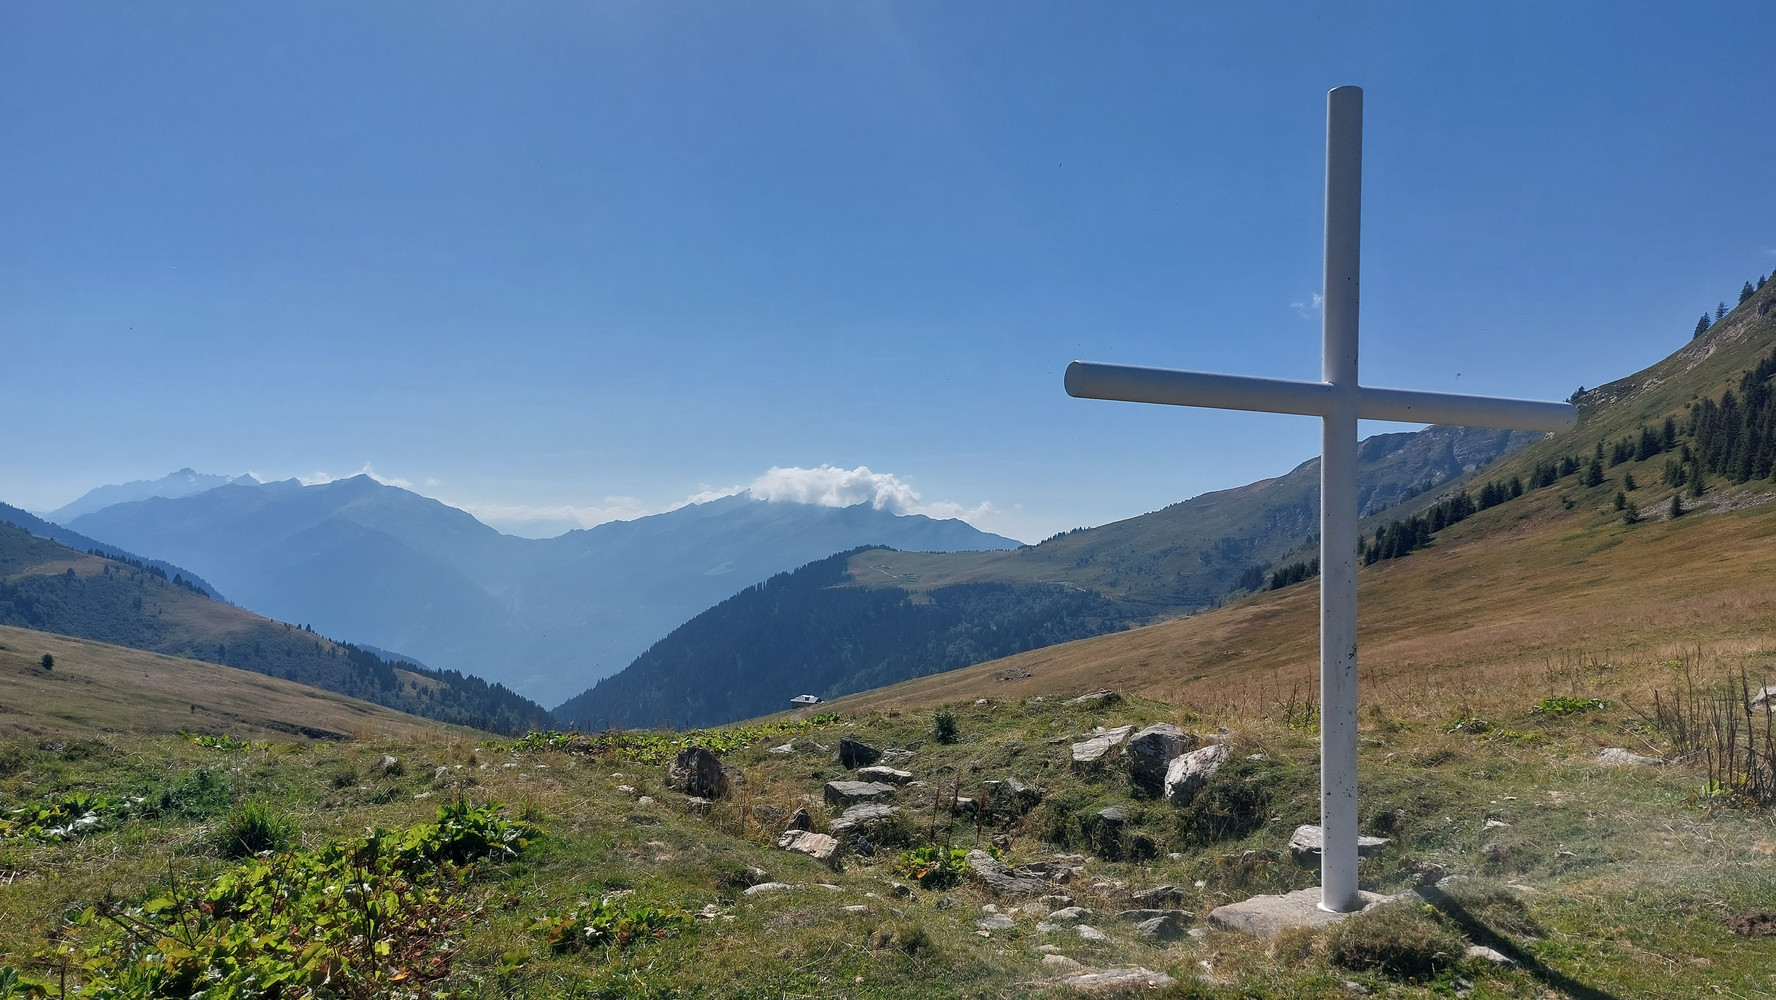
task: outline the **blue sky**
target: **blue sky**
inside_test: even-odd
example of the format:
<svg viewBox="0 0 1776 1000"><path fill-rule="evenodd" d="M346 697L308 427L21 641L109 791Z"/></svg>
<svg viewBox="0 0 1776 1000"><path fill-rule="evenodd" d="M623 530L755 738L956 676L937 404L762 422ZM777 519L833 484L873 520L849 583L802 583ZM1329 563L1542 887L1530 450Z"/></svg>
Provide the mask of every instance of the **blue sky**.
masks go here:
<svg viewBox="0 0 1776 1000"><path fill-rule="evenodd" d="M900 508L956 512L1021 539L1108 521L1284 471L1318 449L1313 420L1070 400L1060 386L1072 358L1317 378L1324 91L1348 83L1367 89L1363 330L1366 383L1550 398L1642 368L1685 342L1701 312L1776 266L1776 77L1768 66L1768 11L1755 4L1075 4L997 3L19 4L0 6L0 421L0 500L49 509L100 483L156 477L179 467L269 477L376 473L529 532L667 508L703 491L788 482L777 495L894 496Z"/></svg>

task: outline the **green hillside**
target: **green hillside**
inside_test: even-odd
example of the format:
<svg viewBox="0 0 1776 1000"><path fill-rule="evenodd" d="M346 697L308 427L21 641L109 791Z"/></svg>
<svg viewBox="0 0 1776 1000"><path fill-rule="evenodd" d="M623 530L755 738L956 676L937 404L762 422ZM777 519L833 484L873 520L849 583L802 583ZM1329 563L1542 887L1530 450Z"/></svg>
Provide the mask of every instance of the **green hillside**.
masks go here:
<svg viewBox="0 0 1776 1000"><path fill-rule="evenodd" d="M425 671L391 663L368 651L321 636L292 623L274 621L214 600L152 566L83 553L33 535L10 523L0 523L0 623L230 666L309 685L425 717L497 732L521 732L549 724L547 711L502 687L451 671Z"/></svg>

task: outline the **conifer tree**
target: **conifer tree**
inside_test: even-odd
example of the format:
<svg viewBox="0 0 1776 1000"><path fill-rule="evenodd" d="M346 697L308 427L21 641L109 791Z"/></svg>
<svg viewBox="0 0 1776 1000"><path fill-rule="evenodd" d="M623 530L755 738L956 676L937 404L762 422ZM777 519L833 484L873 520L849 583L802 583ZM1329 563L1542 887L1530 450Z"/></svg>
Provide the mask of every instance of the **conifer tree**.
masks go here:
<svg viewBox="0 0 1776 1000"><path fill-rule="evenodd" d="M1623 482L1623 487L1625 491L1632 491L1638 488L1632 473L1624 473Z"/></svg>
<svg viewBox="0 0 1776 1000"><path fill-rule="evenodd" d="M1742 303L1751 298L1754 293L1754 288L1749 280L1743 285L1738 302Z"/></svg>
<svg viewBox="0 0 1776 1000"><path fill-rule="evenodd" d="M1670 517L1675 518L1685 515L1686 511L1682 503L1681 495L1674 493L1672 496L1669 511Z"/></svg>
<svg viewBox="0 0 1776 1000"><path fill-rule="evenodd" d="M1619 490L1615 497L1614 502L1615 509L1619 511L1625 510L1627 506L1627 500L1626 493Z"/></svg>
<svg viewBox="0 0 1776 1000"><path fill-rule="evenodd" d="M1689 481L1690 493L1692 497L1702 497L1706 491L1706 486L1701 468L1699 464L1691 470Z"/></svg>
<svg viewBox="0 0 1776 1000"><path fill-rule="evenodd" d="M1717 308L1714 316L1716 323L1725 316L1728 310L1724 301L1717 304Z"/></svg>
<svg viewBox="0 0 1776 1000"><path fill-rule="evenodd" d="M1708 314L1704 312L1698 322L1693 334L1693 339L1699 337L1707 331L1711 324Z"/></svg>
<svg viewBox="0 0 1776 1000"><path fill-rule="evenodd" d="M1623 518L1625 524L1636 524L1640 519L1638 508L1632 503L1628 503L1625 508Z"/></svg>
<svg viewBox="0 0 1776 1000"><path fill-rule="evenodd" d="M1604 473L1601 461L1594 460L1586 466L1583 482L1586 487L1594 487L1602 484L1604 480Z"/></svg>

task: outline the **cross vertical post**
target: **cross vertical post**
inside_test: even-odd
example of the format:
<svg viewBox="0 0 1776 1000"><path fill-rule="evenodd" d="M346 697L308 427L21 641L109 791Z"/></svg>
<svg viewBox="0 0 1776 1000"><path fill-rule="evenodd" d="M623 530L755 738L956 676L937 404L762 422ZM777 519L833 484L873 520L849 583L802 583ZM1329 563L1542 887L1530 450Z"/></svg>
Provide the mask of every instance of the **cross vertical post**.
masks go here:
<svg viewBox="0 0 1776 1000"><path fill-rule="evenodd" d="M1065 388L1073 397L1311 415L1322 418L1320 603L1322 909L1343 913L1364 904L1357 882L1357 573L1358 543L1357 430L1359 418L1556 432L1576 424L1576 410L1568 403L1485 397L1361 386L1358 376L1358 336L1363 92L1347 85L1328 92L1328 105L1321 382L1308 382L1075 361L1066 369Z"/></svg>
<svg viewBox="0 0 1776 1000"><path fill-rule="evenodd" d="M1343 86L1328 92L1324 253L1322 381L1333 388L1331 403L1322 420L1320 593L1322 909L1343 912L1357 899L1358 842L1356 773L1357 755L1356 596L1357 504L1358 334L1362 147L1362 90Z"/></svg>

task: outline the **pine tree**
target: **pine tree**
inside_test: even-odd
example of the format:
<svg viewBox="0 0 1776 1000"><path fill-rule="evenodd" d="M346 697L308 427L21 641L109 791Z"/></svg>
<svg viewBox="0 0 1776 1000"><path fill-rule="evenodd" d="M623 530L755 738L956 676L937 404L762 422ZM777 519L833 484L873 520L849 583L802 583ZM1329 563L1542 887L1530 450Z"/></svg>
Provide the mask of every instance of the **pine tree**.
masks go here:
<svg viewBox="0 0 1776 1000"><path fill-rule="evenodd" d="M1707 331L1711 324L1708 314L1705 311L1700 318L1693 334L1693 339L1699 337Z"/></svg>
<svg viewBox="0 0 1776 1000"><path fill-rule="evenodd" d="M1685 515L1686 511L1682 503L1681 495L1674 493L1672 496L1669 511L1670 517L1675 518Z"/></svg>
<svg viewBox="0 0 1776 1000"><path fill-rule="evenodd" d="M1600 485L1604 482L1604 471L1601 461L1595 460L1587 464L1583 481L1584 485L1588 487L1594 487Z"/></svg>
<svg viewBox="0 0 1776 1000"><path fill-rule="evenodd" d="M1700 465L1699 464L1690 471L1689 484L1691 496L1699 498L1706 494L1706 486Z"/></svg>
<svg viewBox="0 0 1776 1000"><path fill-rule="evenodd" d="M1749 280L1743 285L1738 302L1742 303L1751 298L1754 294L1754 288Z"/></svg>
<svg viewBox="0 0 1776 1000"><path fill-rule="evenodd" d="M1632 473L1624 473L1623 482L1623 488L1627 491L1632 491L1638 488Z"/></svg>
<svg viewBox="0 0 1776 1000"><path fill-rule="evenodd" d="M1625 524L1634 524L1639 522L1640 518L1637 506L1632 503L1628 503L1625 508L1623 518Z"/></svg>
<svg viewBox="0 0 1776 1000"><path fill-rule="evenodd" d="M1625 510L1627 506L1626 492L1618 491L1615 497L1614 502L1615 509L1619 511Z"/></svg>
<svg viewBox="0 0 1776 1000"><path fill-rule="evenodd" d="M1713 319L1717 322L1725 316L1728 310L1724 301L1717 304L1717 308Z"/></svg>

